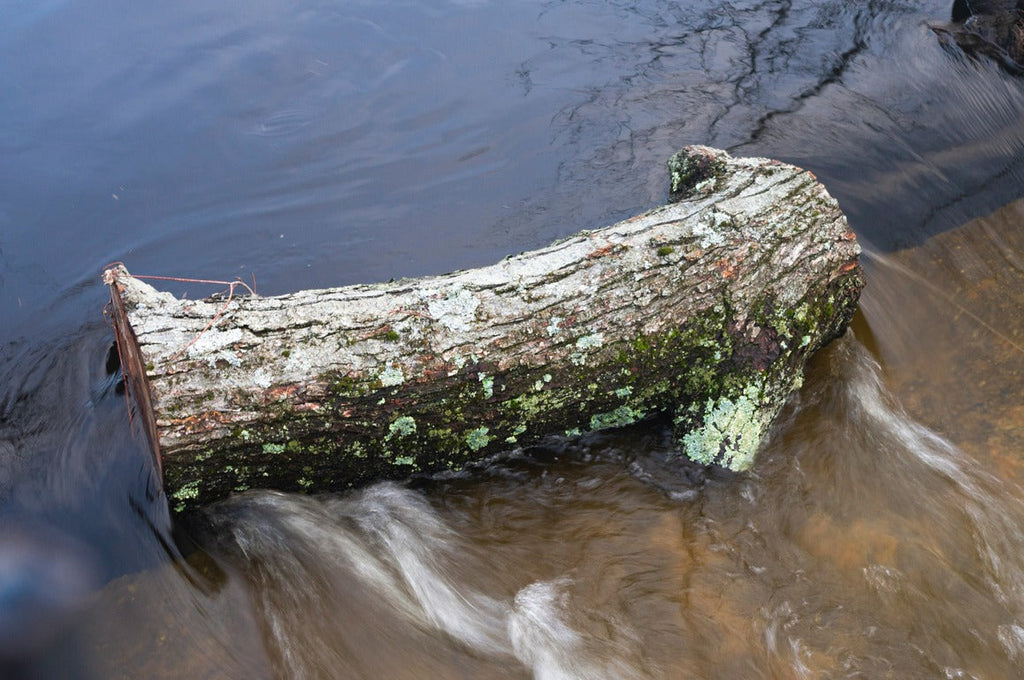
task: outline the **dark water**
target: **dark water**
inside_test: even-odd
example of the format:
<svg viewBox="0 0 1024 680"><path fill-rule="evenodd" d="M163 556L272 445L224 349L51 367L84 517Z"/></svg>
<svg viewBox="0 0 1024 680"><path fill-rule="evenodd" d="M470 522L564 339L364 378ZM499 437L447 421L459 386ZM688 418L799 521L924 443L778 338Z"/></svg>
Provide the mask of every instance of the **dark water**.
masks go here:
<svg viewBox="0 0 1024 680"><path fill-rule="evenodd" d="M1024 81L940 45L929 25L946 21L949 3L884 1L508 2L489 1L152 3L8 0L0 6L0 497L0 674L17 677L537 678L1011 678L1024 673L1024 228ZM262 294L447 271L486 263L584 228L604 225L666 200L665 158L691 142L795 162L815 172L840 202L871 254L868 289L853 333L821 355L751 474L737 476L685 466L657 423L518 454L464 474L320 498L254 493L216 507L173 534L145 446L131 433L111 363L100 268L120 259L135 273L225 279L253 274ZM214 291L172 283L172 292L204 295Z"/></svg>

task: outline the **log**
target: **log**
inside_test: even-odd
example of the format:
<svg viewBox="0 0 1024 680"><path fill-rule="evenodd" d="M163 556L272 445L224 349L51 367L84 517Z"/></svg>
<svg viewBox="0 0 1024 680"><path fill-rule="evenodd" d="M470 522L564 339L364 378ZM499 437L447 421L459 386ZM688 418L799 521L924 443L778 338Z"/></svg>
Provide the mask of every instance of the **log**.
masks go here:
<svg viewBox="0 0 1024 680"><path fill-rule="evenodd" d="M235 295L230 299L186 300L156 290L117 265L103 274L123 314L114 316L120 342L128 343L126 377L153 435L155 454L162 457L165 490L178 511L256 486L299 491L335 490L381 478L456 467L554 435L567 436L629 424L654 414L671 414L681 451L696 462L746 470L788 395L801 384L804 365L811 354L842 333L852 317L863 283L858 244L837 204L810 172L766 158L735 158L709 147L687 147L669 160L672 203L608 227L580 233L542 249L507 258L492 266L430 277L264 297Z"/></svg>

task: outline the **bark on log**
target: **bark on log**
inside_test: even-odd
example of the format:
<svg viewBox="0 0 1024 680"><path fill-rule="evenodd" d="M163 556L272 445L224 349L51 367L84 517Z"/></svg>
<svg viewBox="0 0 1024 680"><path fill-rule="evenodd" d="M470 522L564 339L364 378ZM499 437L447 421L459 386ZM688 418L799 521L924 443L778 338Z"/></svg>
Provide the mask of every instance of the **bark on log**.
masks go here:
<svg viewBox="0 0 1024 680"><path fill-rule="evenodd" d="M151 406L168 496L178 510L254 486L293 490L338 489L375 479L453 467L554 434L573 434L631 423L656 412L672 413L681 450L695 461L745 469L788 395L800 384L807 357L846 329L863 285L858 244L836 202L808 171L768 159L738 158L708 147L688 147L669 160L674 202L609 227L581 233L543 249L507 258L493 266L441 276L265 297L235 296L225 308L224 300L179 300L131 276L120 265L104 273L113 297L122 298L129 328L118 329L146 378L131 386Z"/></svg>

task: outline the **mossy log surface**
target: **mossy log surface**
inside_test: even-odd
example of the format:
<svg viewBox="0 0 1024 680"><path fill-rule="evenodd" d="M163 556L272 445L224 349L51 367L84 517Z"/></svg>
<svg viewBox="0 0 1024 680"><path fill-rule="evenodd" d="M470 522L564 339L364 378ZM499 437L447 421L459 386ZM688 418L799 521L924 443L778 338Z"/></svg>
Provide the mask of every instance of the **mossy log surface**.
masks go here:
<svg viewBox="0 0 1024 680"><path fill-rule="evenodd" d="M628 424L655 413L672 414L681 451L698 462L746 469L788 395L799 386L807 357L846 329L863 286L857 242L835 200L808 171L767 159L737 158L708 147L688 147L669 160L672 203L603 229L583 232L542 249L508 258L492 266L440 276L265 297L236 296L230 301L177 299L133 277L120 265L104 273L113 296L124 302L123 341L133 343L143 380L133 380L132 391L147 390L163 473L171 507L180 510L253 487L314 491L339 489L372 480L458 466L556 434L567 435Z"/></svg>

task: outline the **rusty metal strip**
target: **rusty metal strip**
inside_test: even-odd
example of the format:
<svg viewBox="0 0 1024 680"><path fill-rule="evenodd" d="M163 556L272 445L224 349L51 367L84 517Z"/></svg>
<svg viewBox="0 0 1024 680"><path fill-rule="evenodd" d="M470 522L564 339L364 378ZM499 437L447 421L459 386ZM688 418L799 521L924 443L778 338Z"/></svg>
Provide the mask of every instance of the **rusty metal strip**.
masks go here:
<svg viewBox="0 0 1024 680"><path fill-rule="evenodd" d="M122 264L118 263L107 268L103 273L103 281L110 287L110 313L114 329L122 373L126 389L135 403L142 420L144 430L148 439L158 474L162 481L162 464L158 436L149 385L137 338L128 318L122 296L123 288L119 279L130 275Z"/></svg>

